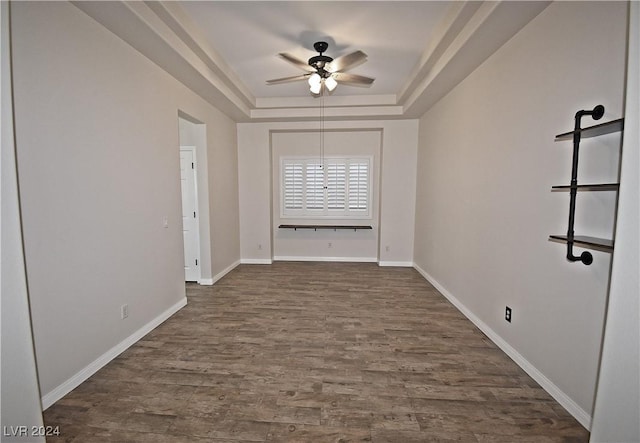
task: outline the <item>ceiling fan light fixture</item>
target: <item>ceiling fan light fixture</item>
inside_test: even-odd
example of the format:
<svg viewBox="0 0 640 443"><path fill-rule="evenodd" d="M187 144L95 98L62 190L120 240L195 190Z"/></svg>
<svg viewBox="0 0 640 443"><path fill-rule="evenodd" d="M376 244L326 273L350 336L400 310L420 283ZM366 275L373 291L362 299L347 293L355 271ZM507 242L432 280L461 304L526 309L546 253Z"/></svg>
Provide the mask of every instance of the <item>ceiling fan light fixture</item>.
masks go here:
<svg viewBox="0 0 640 443"><path fill-rule="evenodd" d="M320 94L322 84L323 83L320 82L310 85L310 89L311 93L316 94Z"/></svg>
<svg viewBox="0 0 640 443"><path fill-rule="evenodd" d="M267 80L267 84L274 85L303 80L307 80L312 94L317 95L321 94L322 88L326 86L327 90L331 93L337 86L338 82L343 82L348 85L359 86L369 86L373 83L374 79L360 75L352 74L345 74L344 72L366 61L368 56L363 52L359 50L339 57L335 59L324 54L328 47L327 42L316 42L313 47L319 54L309 59L307 63L300 59L288 53L280 53L279 56L286 61L305 71L305 74L294 76L275 79L271 80Z"/></svg>
<svg viewBox="0 0 640 443"><path fill-rule="evenodd" d="M338 84L336 80L331 76L330 76L325 80L325 84L328 89L330 92L334 90Z"/></svg>

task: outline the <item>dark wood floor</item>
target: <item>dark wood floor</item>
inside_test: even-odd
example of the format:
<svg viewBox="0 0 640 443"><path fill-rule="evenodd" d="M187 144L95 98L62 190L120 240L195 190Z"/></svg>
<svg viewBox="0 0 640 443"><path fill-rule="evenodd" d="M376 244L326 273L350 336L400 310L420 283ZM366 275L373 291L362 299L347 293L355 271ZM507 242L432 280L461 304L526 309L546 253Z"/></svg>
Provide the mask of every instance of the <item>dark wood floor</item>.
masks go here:
<svg viewBox="0 0 640 443"><path fill-rule="evenodd" d="M587 442L588 432L412 268L381 268L374 264L318 263L276 263L272 265L241 265L213 286L187 285L188 305L45 412L45 424L60 427L61 437L49 441L100 442L195 442L254 441L339 442L364 441L401 443L435 441L494 442Z"/></svg>

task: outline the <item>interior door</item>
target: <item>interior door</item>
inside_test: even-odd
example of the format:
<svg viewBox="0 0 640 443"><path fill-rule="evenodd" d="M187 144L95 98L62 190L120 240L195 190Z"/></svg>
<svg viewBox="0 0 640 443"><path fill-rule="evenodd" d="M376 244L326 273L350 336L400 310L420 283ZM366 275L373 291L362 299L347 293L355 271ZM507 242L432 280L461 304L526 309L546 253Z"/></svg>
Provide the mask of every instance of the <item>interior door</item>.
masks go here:
<svg viewBox="0 0 640 443"><path fill-rule="evenodd" d="M184 259L185 281L198 281L200 277L199 236L197 206L196 177L196 170L195 147L180 147L180 154L181 183L182 199L182 220L184 244Z"/></svg>

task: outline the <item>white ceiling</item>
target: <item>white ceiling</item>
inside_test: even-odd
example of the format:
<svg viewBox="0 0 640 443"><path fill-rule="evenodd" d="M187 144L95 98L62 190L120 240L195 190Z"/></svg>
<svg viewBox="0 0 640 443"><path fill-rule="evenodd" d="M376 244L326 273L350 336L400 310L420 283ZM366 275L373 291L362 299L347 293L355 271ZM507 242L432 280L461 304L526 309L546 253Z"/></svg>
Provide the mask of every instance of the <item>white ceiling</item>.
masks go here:
<svg viewBox="0 0 640 443"><path fill-rule="evenodd" d="M319 101L312 97L305 82L266 86L266 80L297 75L303 72L278 57L277 53L286 52L304 60L318 54L313 50L313 43L320 40L330 43L326 54L334 58L362 49L368 56L368 61L349 72L375 78L375 82L368 88L340 85L325 101L325 118L335 120L418 118L472 72L547 6L550 1L457 1L250 1L143 1L78 1L72 3L106 27L236 122L317 120Z"/></svg>
<svg viewBox="0 0 640 443"><path fill-rule="evenodd" d="M374 84L369 87L339 86L332 95L398 94L428 46L429 38L451 5L448 1L399 2L367 1L345 2L330 1L278 2L190 1L179 4L201 30L210 44L222 57L255 97L289 97L310 95L308 85L302 82L266 86L265 80L302 74L301 70L277 57L278 53L287 52L305 61L317 54L313 48L314 41L325 41L330 44L326 54L334 58L360 49L368 55L368 61L350 72L375 78Z"/></svg>

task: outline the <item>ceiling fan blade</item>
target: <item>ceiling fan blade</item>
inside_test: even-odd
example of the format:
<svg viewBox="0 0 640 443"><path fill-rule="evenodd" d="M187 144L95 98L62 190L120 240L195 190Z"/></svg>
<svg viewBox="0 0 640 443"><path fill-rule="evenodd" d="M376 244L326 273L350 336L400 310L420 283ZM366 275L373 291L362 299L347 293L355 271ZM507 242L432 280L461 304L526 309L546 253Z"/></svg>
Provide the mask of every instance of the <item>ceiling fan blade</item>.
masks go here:
<svg viewBox="0 0 640 443"><path fill-rule="evenodd" d="M344 71L350 69L363 63L367 60L367 55L363 52L358 50L352 53L339 57L331 62L327 64L326 70L333 73L340 71Z"/></svg>
<svg viewBox="0 0 640 443"><path fill-rule="evenodd" d="M305 61L299 59L287 53L280 53L279 56L288 62L301 69L307 72L315 72L315 69L311 66Z"/></svg>
<svg viewBox="0 0 640 443"><path fill-rule="evenodd" d="M367 87L373 83L375 79L368 77L360 75L347 73L339 73L341 72L332 74L333 78L340 83L345 84L356 86L360 86Z"/></svg>
<svg viewBox="0 0 640 443"><path fill-rule="evenodd" d="M311 74L309 73L310 74L305 74L294 76L275 79L266 81L268 85L278 84L292 82L308 79Z"/></svg>

